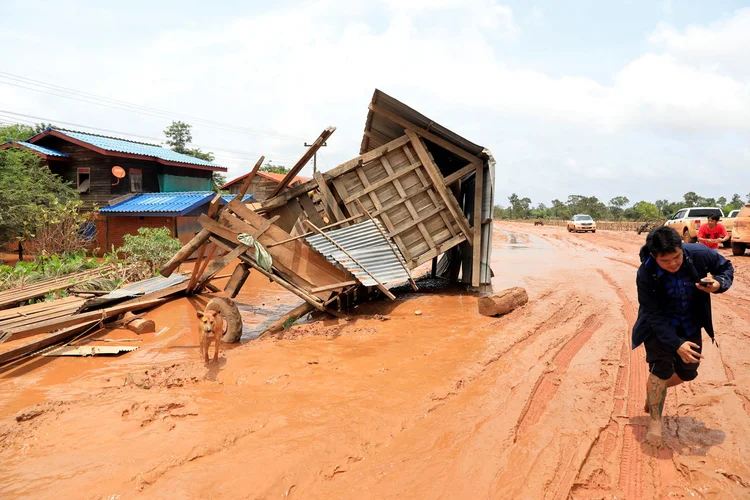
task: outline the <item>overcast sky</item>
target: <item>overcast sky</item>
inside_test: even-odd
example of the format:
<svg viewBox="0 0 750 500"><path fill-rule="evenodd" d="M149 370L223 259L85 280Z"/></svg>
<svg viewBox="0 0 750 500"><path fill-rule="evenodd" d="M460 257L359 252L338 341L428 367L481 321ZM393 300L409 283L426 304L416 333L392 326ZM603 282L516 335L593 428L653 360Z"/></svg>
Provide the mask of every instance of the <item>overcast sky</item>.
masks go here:
<svg viewBox="0 0 750 500"><path fill-rule="evenodd" d="M338 128L317 159L323 172L358 154L369 101L377 87L470 140L491 149L497 161L496 203L505 204L512 191L531 198L534 204L573 194L596 196L605 201L620 194L632 200L679 199L687 190L714 197L750 192L750 10L737 1L600 1L387 0L364 2L338 0L254 2L232 1L130 2L5 0L0 28L0 121L49 121L82 131L87 126L157 142L173 116L193 124L194 144L215 153L231 179L248 171L260 154L279 164L291 165L328 124ZM21 80L17 76L141 106L137 109L108 100L106 106L89 103L89 97Z"/></svg>

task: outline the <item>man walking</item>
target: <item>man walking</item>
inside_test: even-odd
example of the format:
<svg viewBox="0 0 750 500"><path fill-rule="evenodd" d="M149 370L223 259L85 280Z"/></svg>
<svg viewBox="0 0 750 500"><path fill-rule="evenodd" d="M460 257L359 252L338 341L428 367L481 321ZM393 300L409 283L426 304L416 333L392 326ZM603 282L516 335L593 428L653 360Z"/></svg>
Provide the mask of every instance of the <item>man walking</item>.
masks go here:
<svg viewBox="0 0 750 500"><path fill-rule="evenodd" d="M702 328L714 342L710 293L724 293L733 283L733 268L730 262L718 253L701 244L683 244L680 236L673 228L662 226L650 232L640 252L641 264L637 272L637 283L639 310L632 334L632 349L644 343L650 372L647 383L647 398L645 410L651 415L646 441L659 448L662 444L662 413L668 388L695 379L702 354ZM713 278L706 278L710 272Z"/></svg>
<svg viewBox="0 0 750 500"><path fill-rule="evenodd" d="M703 244L712 249L718 249L720 243L722 243L728 238L728 234L724 226L719 221L721 217L717 214L711 214L708 218L708 222L700 227L697 234L698 242Z"/></svg>

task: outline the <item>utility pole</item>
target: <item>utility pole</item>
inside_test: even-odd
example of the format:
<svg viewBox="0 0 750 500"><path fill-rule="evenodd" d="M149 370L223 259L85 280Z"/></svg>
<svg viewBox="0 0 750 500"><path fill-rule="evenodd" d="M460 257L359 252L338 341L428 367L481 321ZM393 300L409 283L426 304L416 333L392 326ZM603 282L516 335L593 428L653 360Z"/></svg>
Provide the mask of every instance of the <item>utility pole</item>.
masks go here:
<svg viewBox="0 0 750 500"><path fill-rule="evenodd" d="M313 176L317 171L317 150L314 154L313 161L314 159L313 168ZM304 144L305 147L310 147L313 145L306 142ZM328 143L324 143L321 147L326 147Z"/></svg>

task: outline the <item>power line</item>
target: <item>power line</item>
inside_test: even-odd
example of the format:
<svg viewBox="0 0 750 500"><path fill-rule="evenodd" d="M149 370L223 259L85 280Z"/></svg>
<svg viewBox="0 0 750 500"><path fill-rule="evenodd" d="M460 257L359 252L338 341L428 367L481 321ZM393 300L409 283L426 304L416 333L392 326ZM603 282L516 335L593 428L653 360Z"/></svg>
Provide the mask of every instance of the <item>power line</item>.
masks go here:
<svg viewBox="0 0 750 500"><path fill-rule="evenodd" d="M59 124L101 132L126 136L159 143L163 141L162 139L119 131L95 127L64 121L9 111L0 109L0 115L8 119L16 120L25 124L34 125L38 122L27 120L29 118L55 124ZM256 159L262 154L247 150L235 150L202 145L191 143L191 145L200 149L212 150L210 152L223 152L231 155L243 157L250 159ZM298 159L288 156L270 153L264 155L286 162L296 162Z"/></svg>
<svg viewBox="0 0 750 500"><path fill-rule="evenodd" d="M177 117L200 123L205 126L254 135L258 135L297 141L302 137L257 130L184 114L174 113L156 108L131 103L69 88L0 71L0 83L7 85L87 103L149 116L163 118Z"/></svg>

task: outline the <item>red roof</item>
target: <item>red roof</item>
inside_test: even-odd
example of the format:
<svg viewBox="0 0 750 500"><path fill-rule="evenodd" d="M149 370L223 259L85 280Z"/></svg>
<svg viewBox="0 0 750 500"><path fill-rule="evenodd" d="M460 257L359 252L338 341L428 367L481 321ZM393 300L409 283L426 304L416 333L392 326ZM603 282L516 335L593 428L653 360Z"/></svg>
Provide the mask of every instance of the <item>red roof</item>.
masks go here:
<svg viewBox="0 0 750 500"><path fill-rule="evenodd" d="M272 181L278 183L282 182L286 175L287 174L282 174L262 171L258 171L256 175ZM220 190L224 190L229 188L232 185L245 179L249 174L249 172L231 181L220 187ZM290 183L290 185L294 184L297 182L304 183L310 181L311 179L306 177L300 176L296 176Z"/></svg>

